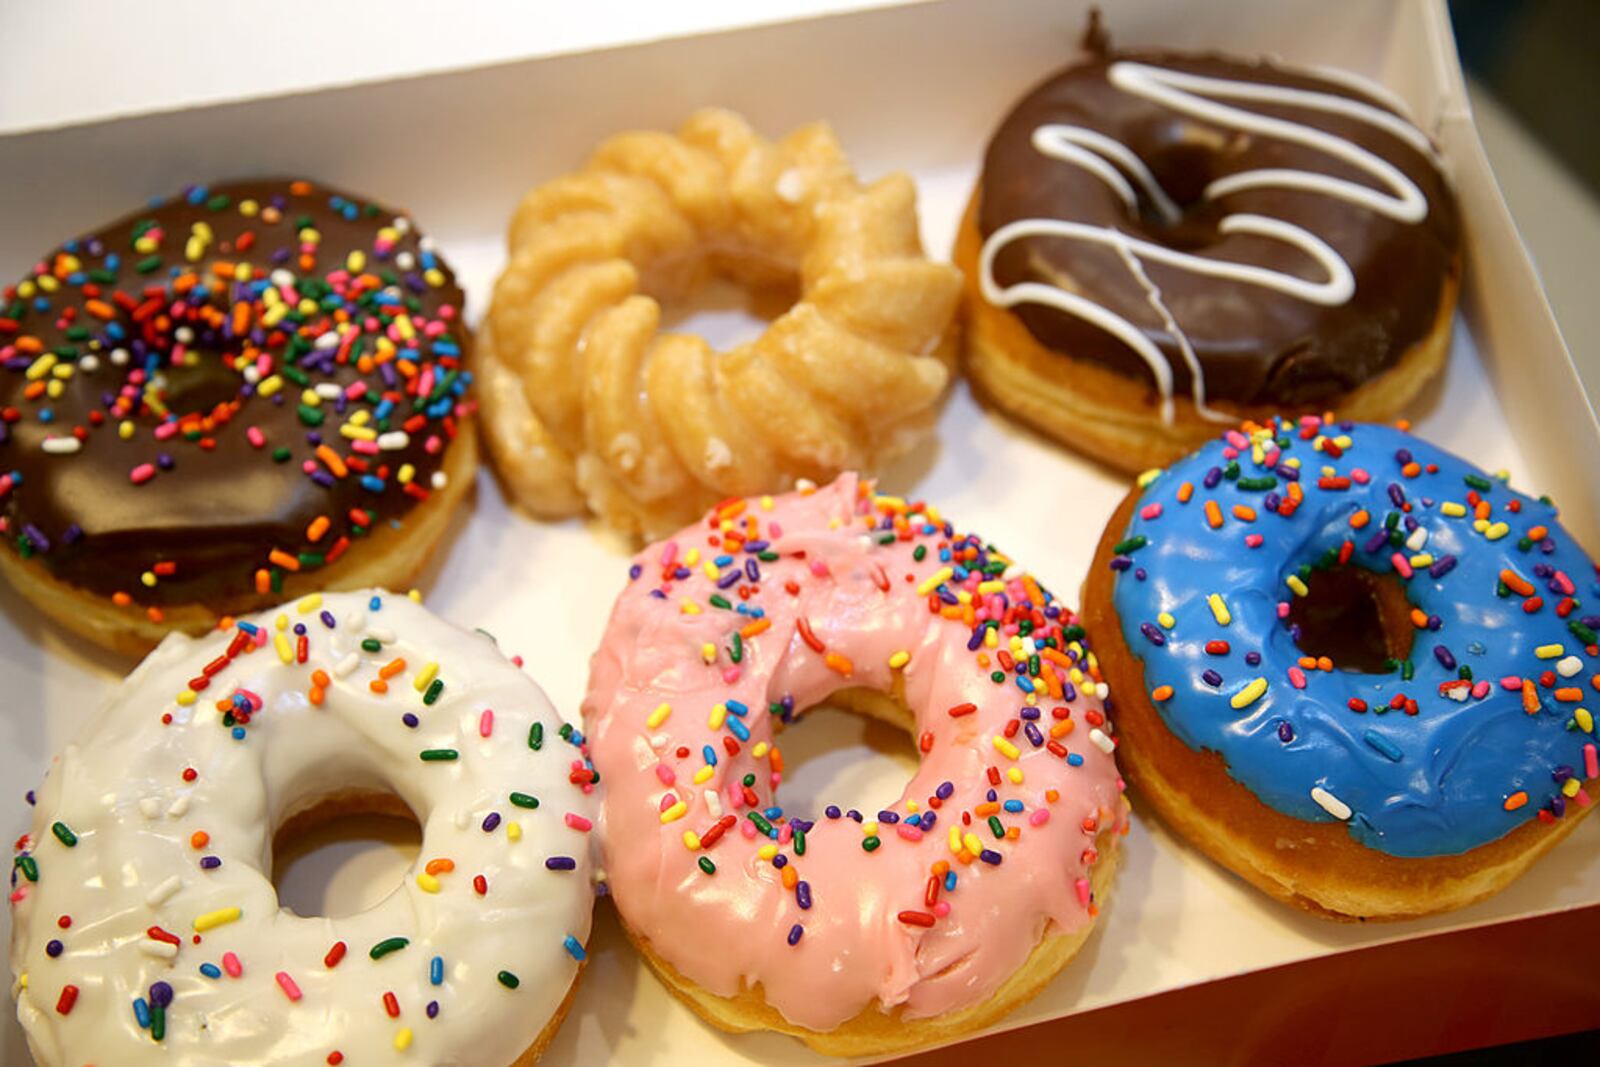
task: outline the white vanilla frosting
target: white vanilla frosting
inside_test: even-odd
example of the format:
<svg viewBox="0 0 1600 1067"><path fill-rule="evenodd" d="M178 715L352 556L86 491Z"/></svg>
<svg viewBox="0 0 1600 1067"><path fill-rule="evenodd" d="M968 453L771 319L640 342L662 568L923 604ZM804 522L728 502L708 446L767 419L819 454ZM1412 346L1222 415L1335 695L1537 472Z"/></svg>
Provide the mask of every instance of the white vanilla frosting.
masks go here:
<svg viewBox="0 0 1600 1067"><path fill-rule="evenodd" d="M537 686L483 635L448 625L403 596L366 592L313 596L200 639L171 636L140 665L53 765L39 794L32 832L20 842L12 873L14 997L34 1055L41 1065L446 1064L504 1067L532 1044L561 1004L576 976L591 921L591 770L580 744ZM423 826L420 853L400 885L374 908L346 918L302 917L281 907L269 876L273 829L322 798L352 790L395 793Z"/></svg>

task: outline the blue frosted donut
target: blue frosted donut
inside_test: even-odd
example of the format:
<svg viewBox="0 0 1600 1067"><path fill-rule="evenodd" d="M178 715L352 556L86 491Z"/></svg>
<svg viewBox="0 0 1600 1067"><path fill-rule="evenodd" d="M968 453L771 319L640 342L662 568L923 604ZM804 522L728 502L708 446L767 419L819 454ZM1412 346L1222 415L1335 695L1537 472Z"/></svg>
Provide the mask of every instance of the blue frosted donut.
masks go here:
<svg viewBox="0 0 1600 1067"><path fill-rule="evenodd" d="M1315 417L1230 432L1164 471L1147 474L1124 529L1108 531L1113 604L1126 648L1142 662L1144 687L1165 726L1190 749L1218 752L1232 778L1274 811L1310 823L1344 822L1356 842L1395 857L1450 857L1496 841L1534 818L1554 825L1591 802L1582 782L1598 776L1593 707L1600 708L1600 588L1594 563L1558 523L1552 502L1522 495L1472 465L1400 430L1377 425L1325 424ZM1402 582L1413 630L1410 655L1370 674L1352 671L1302 650L1294 605L1328 571L1354 567Z"/></svg>

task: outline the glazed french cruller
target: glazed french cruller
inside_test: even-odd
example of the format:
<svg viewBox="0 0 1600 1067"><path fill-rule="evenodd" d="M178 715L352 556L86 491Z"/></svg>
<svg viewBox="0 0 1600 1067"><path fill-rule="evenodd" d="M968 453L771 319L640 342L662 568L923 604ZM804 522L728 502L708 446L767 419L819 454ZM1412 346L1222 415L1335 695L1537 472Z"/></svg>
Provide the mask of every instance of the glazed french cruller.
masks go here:
<svg viewBox="0 0 1600 1067"><path fill-rule="evenodd" d="M522 200L509 230L509 258L479 337L487 443L517 502L537 515L566 516L590 510L625 532L664 537L724 497L787 488L798 478L825 480L845 469L872 468L909 449L928 432L954 363L954 318L960 291L959 272L922 254L912 181L902 173L860 184L829 127L811 124L772 144L727 110L694 114L675 135L649 131L623 132L600 145L583 169L536 187ZM701 337L661 331L664 310L687 299L712 274L792 303L757 340L718 353Z"/></svg>
<svg viewBox="0 0 1600 1067"><path fill-rule="evenodd" d="M201 1067L400 1062L525 1067L538 1057L564 1016L584 956L593 899L589 855L593 773L578 735L563 724L540 689L483 634L451 627L404 596L364 592L312 596L196 640L174 634L143 662L52 765L37 800L32 830L18 842L11 878L13 997L31 1049L41 1067L162 1064ZM269 872L274 846L326 817L359 810L413 813L423 829L419 855L402 883L376 906L342 918L300 916L280 906Z"/></svg>
<svg viewBox="0 0 1600 1067"><path fill-rule="evenodd" d="M723 503L702 522L637 555L594 662L584 709L593 759L605 782L602 825L610 890L629 934L661 979L703 1017L723 1029L787 1031L826 1053L864 1056L956 1039L999 1018L1042 988L1082 946L1109 891L1126 817L1098 669L1075 616L982 538L958 531L931 506L875 494L852 474L822 489ZM917 742L921 764L897 801L874 813L828 807L817 819L784 811L777 794L785 770L776 732L824 700L908 729Z"/></svg>

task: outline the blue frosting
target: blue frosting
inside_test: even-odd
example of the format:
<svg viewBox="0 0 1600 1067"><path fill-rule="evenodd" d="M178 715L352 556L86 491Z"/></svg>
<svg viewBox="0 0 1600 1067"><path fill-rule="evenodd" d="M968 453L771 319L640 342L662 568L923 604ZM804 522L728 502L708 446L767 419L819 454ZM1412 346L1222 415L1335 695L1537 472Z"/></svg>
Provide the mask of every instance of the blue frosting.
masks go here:
<svg viewBox="0 0 1600 1067"><path fill-rule="evenodd" d="M1168 728L1191 748L1219 752L1233 777L1272 809L1305 821L1328 822L1345 815L1352 837L1375 850L1406 857L1457 854L1495 840L1532 818L1557 819L1586 796L1572 796L1595 762L1595 726L1586 705L1600 711L1594 631L1600 627L1600 588L1592 561L1557 522L1554 505L1519 494L1462 460L1394 428L1361 424L1324 425L1310 418L1250 434L1233 431L1148 480L1114 560L1114 600L1128 647L1143 661L1147 691L1172 687L1171 698L1154 701ZM1314 568L1345 565L1399 576L1428 625L1417 629L1409 660L1387 673L1305 669L1286 611ZM1210 595L1220 594L1229 622L1219 623ZM1216 641L1228 642L1225 655L1206 651ZM1488 517L1478 516L1475 500L1487 502Z"/></svg>

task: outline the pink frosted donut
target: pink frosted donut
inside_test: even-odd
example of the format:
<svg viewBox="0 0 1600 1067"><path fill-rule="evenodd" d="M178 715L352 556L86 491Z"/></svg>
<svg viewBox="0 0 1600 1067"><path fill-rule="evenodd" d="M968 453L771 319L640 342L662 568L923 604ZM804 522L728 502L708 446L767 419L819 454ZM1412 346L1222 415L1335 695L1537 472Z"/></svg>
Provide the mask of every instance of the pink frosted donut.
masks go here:
<svg viewBox="0 0 1600 1067"><path fill-rule="evenodd" d="M1076 616L981 538L956 531L933 507L882 495L847 474L825 488L721 504L705 521L637 555L596 656L584 709L594 763L605 785L602 814L610 890L631 937L661 978L707 1020L728 1030L779 1029L833 1054L883 1053L952 1039L992 1022L1041 988L1085 941L1107 891L1126 817L1099 671ZM777 796L784 766L774 734L823 700L907 726L922 752L919 768L895 804L878 812L788 813Z"/></svg>

